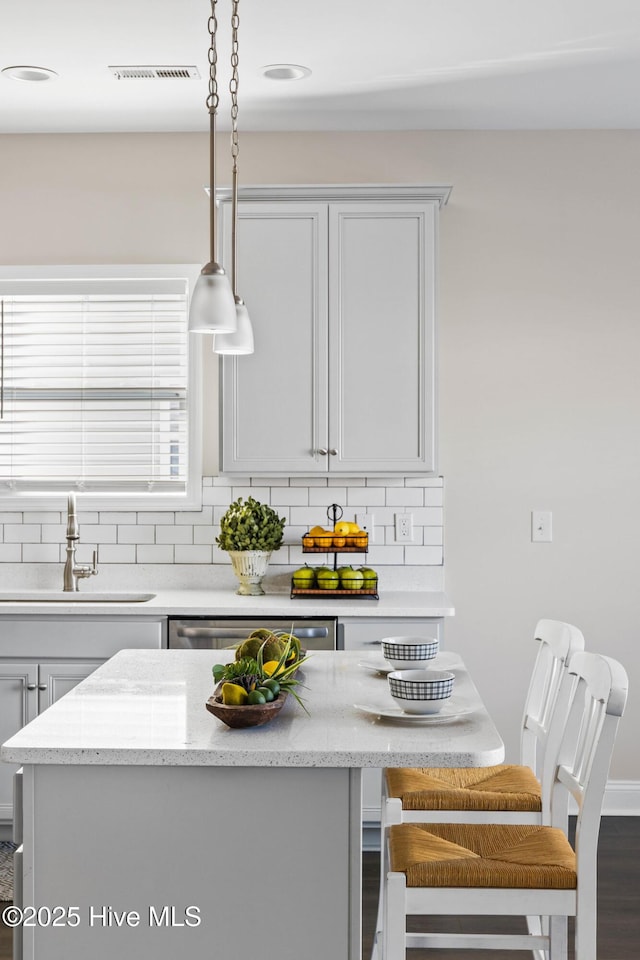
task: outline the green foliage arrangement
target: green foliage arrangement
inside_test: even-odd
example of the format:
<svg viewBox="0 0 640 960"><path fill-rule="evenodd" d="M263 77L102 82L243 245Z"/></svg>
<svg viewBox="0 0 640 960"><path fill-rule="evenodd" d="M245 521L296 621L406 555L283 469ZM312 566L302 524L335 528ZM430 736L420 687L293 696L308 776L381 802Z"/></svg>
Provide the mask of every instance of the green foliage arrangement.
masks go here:
<svg viewBox="0 0 640 960"><path fill-rule="evenodd" d="M217 545L223 550L232 551L252 550L269 551L278 549L282 545L284 527L286 522L285 518L280 518L270 506L258 502L253 497L248 497L246 503L241 496L230 505L220 522L220 533L216 540Z"/></svg>

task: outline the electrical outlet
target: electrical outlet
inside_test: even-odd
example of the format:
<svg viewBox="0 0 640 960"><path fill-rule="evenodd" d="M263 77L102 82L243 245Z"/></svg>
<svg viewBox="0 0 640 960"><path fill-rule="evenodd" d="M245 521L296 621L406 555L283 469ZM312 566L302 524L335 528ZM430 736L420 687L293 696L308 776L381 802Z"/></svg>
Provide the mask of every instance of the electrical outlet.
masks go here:
<svg viewBox="0 0 640 960"><path fill-rule="evenodd" d="M552 515L551 511L532 511L531 516L531 538L532 542L552 542Z"/></svg>
<svg viewBox="0 0 640 960"><path fill-rule="evenodd" d="M395 516L395 538L396 542L409 542L413 540L413 515L410 513L397 513Z"/></svg>
<svg viewBox="0 0 640 960"><path fill-rule="evenodd" d="M375 543L375 526L374 528L375 515L370 513L361 513L356 515L356 522L362 530L367 531L369 543Z"/></svg>

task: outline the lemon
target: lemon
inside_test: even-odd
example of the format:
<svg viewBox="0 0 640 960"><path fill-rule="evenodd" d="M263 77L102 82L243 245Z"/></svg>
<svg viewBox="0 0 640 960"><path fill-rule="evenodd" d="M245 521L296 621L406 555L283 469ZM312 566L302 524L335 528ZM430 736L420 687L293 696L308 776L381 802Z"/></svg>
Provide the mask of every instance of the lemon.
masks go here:
<svg viewBox="0 0 640 960"><path fill-rule="evenodd" d="M237 684L226 682L223 683L221 691L223 704L228 705L243 705L247 703L249 695L245 689Z"/></svg>
<svg viewBox="0 0 640 960"><path fill-rule="evenodd" d="M312 527L309 533L312 536L320 535L326 532L323 527L319 526L315 525L317 526Z"/></svg>
<svg viewBox="0 0 640 960"><path fill-rule="evenodd" d="M273 675L279 664L278 661L271 660L263 664L263 672L270 677Z"/></svg>
<svg viewBox="0 0 640 960"><path fill-rule="evenodd" d="M343 536L347 535L351 532L351 528L352 524L346 521L339 521L335 526L334 530L334 534L338 536Z"/></svg>

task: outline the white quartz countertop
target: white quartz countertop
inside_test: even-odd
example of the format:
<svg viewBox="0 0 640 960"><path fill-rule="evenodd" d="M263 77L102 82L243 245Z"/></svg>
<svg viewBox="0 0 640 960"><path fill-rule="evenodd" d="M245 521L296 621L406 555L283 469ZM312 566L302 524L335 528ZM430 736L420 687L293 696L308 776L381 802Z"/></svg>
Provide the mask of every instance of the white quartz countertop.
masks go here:
<svg viewBox="0 0 640 960"><path fill-rule="evenodd" d="M270 616L299 617L446 617L455 615L454 607L444 593L417 590L399 591L384 591L378 600L334 597L325 599L291 598L288 593L270 593L257 597L240 596L230 589L193 590L183 589L170 590L162 589L150 600L143 602L104 602L97 595L95 601L74 600L72 596L62 599L47 599L47 591L42 591L42 600L10 601L0 602L0 616L13 615L52 615L174 616L229 616L266 617ZM83 596L89 595L92 590L87 589Z"/></svg>
<svg viewBox="0 0 640 960"><path fill-rule="evenodd" d="M354 707L355 703L384 711L393 708L386 677L370 669L381 655L356 652L314 652L301 670L307 714L290 695L279 716L261 728L231 729L204 708L214 689L211 666L229 656L228 651L126 650L119 653L4 744L0 755L4 761L32 764L77 764L217 766L350 767L489 765L503 761L504 745L459 657L447 652L438 655L442 666L450 666L456 677L451 703L461 715L448 720L420 722L377 719Z"/></svg>

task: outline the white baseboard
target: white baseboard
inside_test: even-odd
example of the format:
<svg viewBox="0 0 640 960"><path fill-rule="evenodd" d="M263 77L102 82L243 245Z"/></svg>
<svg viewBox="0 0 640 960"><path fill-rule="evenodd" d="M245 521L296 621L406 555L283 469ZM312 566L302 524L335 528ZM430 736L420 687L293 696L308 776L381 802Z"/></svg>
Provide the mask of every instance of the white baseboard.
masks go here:
<svg viewBox="0 0 640 960"><path fill-rule="evenodd" d="M610 780L607 785L603 805L603 816L640 816L640 781L626 780Z"/></svg>

